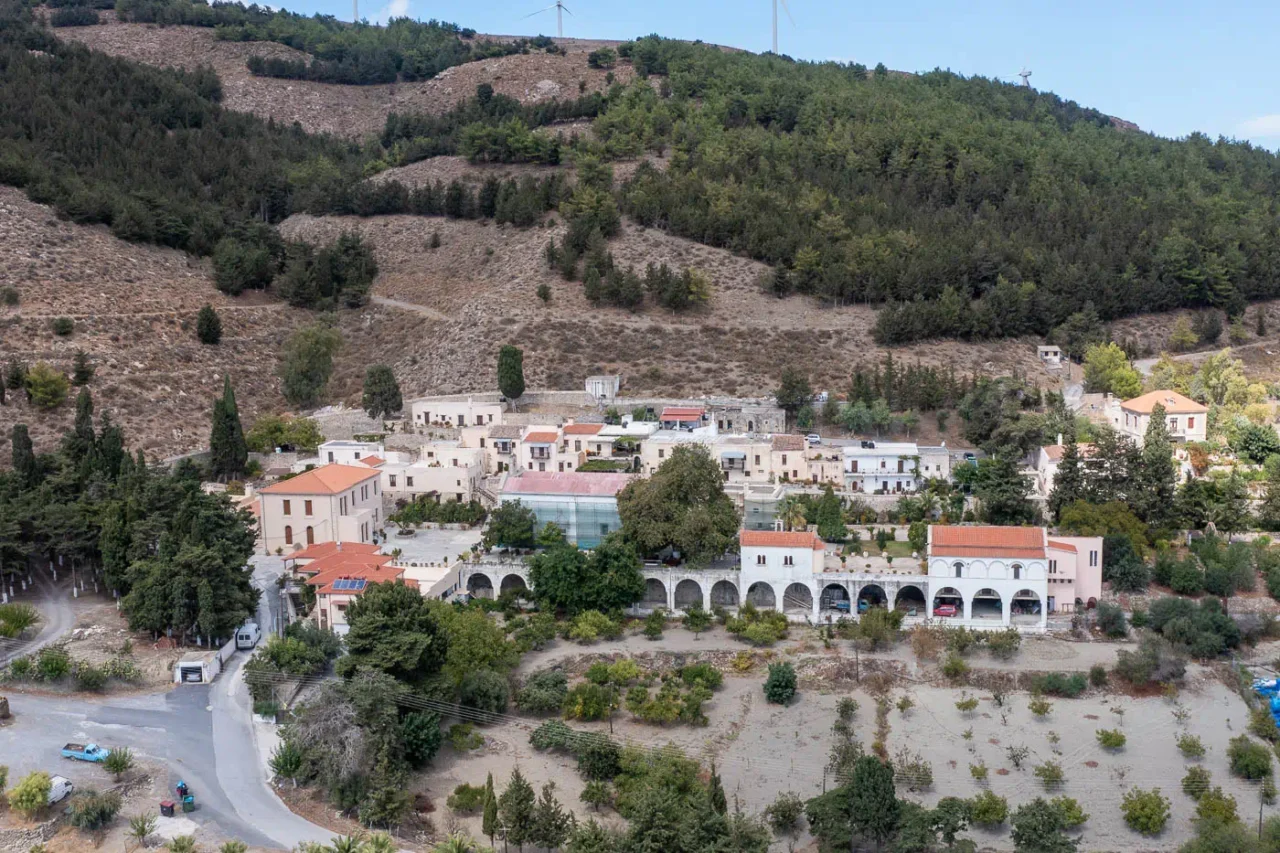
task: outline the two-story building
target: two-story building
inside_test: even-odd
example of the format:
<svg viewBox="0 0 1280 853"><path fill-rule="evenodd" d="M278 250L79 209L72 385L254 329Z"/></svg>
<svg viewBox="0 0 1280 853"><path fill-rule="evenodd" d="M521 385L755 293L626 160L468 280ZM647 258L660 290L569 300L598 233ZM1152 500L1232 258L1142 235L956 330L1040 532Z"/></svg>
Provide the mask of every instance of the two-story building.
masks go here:
<svg viewBox="0 0 1280 853"><path fill-rule="evenodd" d="M413 401L410 405L413 428L418 431L424 431L432 427L443 428L461 428L469 426L497 424L503 423L503 406L502 402L475 401L469 398L461 401L448 401L433 399Z"/></svg>
<svg viewBox="0 0 1280 853"><path fill-rule="evenodd" d="M265 553L288 552L321 542L370 542L380 523L382 500L378 469L359 465L344 465L335 463L322 466L268 486L259 491L261 540Z"/></svg>
<svg viewBox="0 0 1280 853"><path fill-rule="evenodd" d="M522 434L520 448L521 454L518 469L533 472L551 472L572 470L574 466L560 450L560 432L557 426L531 426Z"/></svg>
<svg viewBox="0 0 1280 853"><path fill-rule="evenodd" d="M1208 408L1201 404L1175 391L1167 390L1156 390L1119 403L1112 413L1113 425L1118 431L1134 440L1139 446L1143 443L1153 409L1158 405L1164 407L1170 439L1180 442L1204 442L1207 436Z"/></svg>
<svg viewBox="0 0 1280 853"><path fill-rule="evenodd" d="M415 499L421 496L434 496L436 502L466 502L472 500L484 477L485 451L480 448L462 447L459 441L439 441L422 445L415 458L404 459L409 454L391 453L379 466L382 488L389 497Z"/></svg>
<svg viewBox="0 0 1280 853"><path fill-rule="evenodd" d="M914 493L920 485L920 450L914 442L863 441L858 445L850 445L843 448L846 486L851 491L874 493Z"/></svg>

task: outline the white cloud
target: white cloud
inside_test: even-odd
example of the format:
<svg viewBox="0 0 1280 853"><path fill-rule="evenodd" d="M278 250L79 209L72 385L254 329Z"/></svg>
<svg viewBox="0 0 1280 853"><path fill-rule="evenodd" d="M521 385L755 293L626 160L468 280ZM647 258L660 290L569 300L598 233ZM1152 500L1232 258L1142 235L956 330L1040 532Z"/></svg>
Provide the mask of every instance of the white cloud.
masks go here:
<svg viewBox="0 0 1280 853"><path fill-rule="evenodd" d="M1239 133L1245 137L1280 137L1280 114L1271 114L1247 120L1239 125Z"/></svg>
<svg viewBox="0 0 1280 853"><path fill-rule="evenodd" d="M409 0L391 0L375 14L373 18L374 23L379 24L386 24L391 18L407 17L409 9Z"/></svg>

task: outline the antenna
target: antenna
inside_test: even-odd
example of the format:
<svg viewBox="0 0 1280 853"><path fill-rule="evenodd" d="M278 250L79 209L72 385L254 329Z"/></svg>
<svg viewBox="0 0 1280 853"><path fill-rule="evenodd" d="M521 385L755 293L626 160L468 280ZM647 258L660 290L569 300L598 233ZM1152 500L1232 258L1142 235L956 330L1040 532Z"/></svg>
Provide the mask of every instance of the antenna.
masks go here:
<svg viewBox="0 0 1280 853"><path fill-rule="evenodd" d="M1030 88L1029 79L1033 72L1024 66L1018 75L1022 80L1023 85Z"/></svg>
<svg viewBox="0 0 1280 853"><path fill-rule="evenodd" d="M569 13L572 17L572 12L563 4L562 0L557 0L554 4L525 16L522 20L541 14L555 8L557 15L557 36L563 39L562 13Z"/></svg>

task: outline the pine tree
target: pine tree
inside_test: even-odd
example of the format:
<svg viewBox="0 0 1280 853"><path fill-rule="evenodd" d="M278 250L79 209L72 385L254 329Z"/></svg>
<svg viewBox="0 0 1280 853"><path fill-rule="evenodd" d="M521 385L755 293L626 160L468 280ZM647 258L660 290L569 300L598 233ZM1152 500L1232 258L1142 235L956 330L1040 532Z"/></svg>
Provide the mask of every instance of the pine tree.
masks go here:
<svg viewBox="0 0 1280 853"><path fill-rule="evenodd" d="M815 509L815 518L818 536L829 542L843 542L848 536L847 528L844 522L842 505L840 500L834 493L832 486L828 484L824 489L822 496L818 499Z"/></svg>
<svg viewBox="0 0 1280 853"><path fill-rule="evenodd" d="M243 474L248 458L248 451L231 382L228 374L224 379L224 392L222 397L215 401L212 416L210 446L210 466L213 476L225 479L230 479Z"/></svg>
<svg viewBox="0 0 1280 853"><path fill-rule="evenodd" d="M1071 504L1084 498L1086 489L1081 462L1079 455L1074 423L1064 432L1063 439L1064 446L1063 455L1054 478L1054 485L1048 500L1048 507L1055 520L1059 517L1062 510Z"/></svg>
<svg viewBox="0 0 1280 853"><path fill-rule="evenodd" d="M72 384L79 386L83 386L89 383L95 374L95 370L90 361L87 352L78 349L74 355L73 363Z"/></svg>
<svg viewBox="0 0 1280 853"><path fill-rule="evenodd" d="M715 812L722 815L727 813L727 798L722 783L721 779L713 762L711 769L708 792L710 803Z"/></svg>
<svg viewBox="0 0 1280 853"><path fill-rule="evenodd" d="M543 786L535 808L529 840L537 847L549 850L560 848L565 843L573 827L574 819L564 808L554 795L554 782L549 782Z"/></svg>
<svg viewBox="0 0 1280 853"><path fill-rule="evenodd" d="M38 482L40 478L39 466L34 451L27 426L23 424L15 424L12 430L11 442L12 456L12 466L18 476L21 487L28 489L34 487Z"/></svg>
<svg viewBox="0 0 1280 853"><path fill-rule="evenodd" d="M197 317L196 331L198 340L204 345L219 345L222 335L222 323L220 317L212 306L206 303L199 311Z"/></svg>
<svg viewBox="0 0 1280 853"><path fill-rule="evenodd" d="M489 838L491 848L494 844L494 840L498 830L498 798L495 792L492 771L486 778L482 823L482 832Z"/></svg>
<svg viewBox="0 0 1280 853"><path fill-rule="evenodd" d="M370 418L377 419L388 418L403 409L403 401L400 388L392 369L386 365L373 365L367 369L363 387L362 407Z"/></svg>
<svg viewBox="0 0 1280 853"><path fill-rule="evenodd" d="M517 767L513 771L509 784L499 799L499 806L505 840L522 849L525 842L531 840L536 803L536 795Z"/></svg>
<svg viewBox="0 0 1280 853"><path fill-rule="evenodd" d="M525 382L523 370L523 353L521 349L511 345L503 345L499 354L497 369L498 383L499 389L505 398L511 401L513 406L518 398L523 395L525 388Z"/></svg>

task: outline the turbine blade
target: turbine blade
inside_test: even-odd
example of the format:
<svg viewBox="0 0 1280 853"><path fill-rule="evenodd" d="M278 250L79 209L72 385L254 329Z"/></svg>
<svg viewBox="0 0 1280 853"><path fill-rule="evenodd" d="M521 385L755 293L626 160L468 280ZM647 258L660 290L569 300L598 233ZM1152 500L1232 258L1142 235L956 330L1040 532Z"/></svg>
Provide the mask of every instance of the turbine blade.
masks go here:
<svg viewBox="0 0 1280 853"><path fill-rule="evenodd" d="M562 4L558 4L560 9L564 12L573 16L573 14L567 7Z"/></svg>
<svg viewBox="0 0 1280 853"><path fill-rule="evenodd" d="M557 7L553 5L534 12L522 17L521 20L543 13Z"/></svg>
<svg viewBox="0 0 1280 853"><path fill-rule="evenodd" d="M789 6L786 0L781 0L782 6L786 14L789 21L794 28L795 26L795 22L790 11Z"/></svg>

